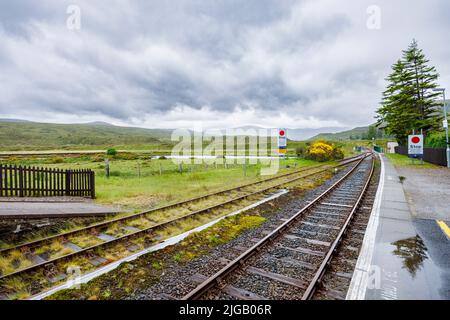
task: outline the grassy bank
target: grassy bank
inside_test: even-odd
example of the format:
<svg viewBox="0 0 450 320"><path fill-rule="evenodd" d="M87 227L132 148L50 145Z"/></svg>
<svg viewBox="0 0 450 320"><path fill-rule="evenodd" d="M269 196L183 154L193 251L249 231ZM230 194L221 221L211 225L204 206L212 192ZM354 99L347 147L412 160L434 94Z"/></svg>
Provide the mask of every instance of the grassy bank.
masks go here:
<svg viewBox="0 0 450 320"><path fill-rule="evenodd" d="M394 166L404 167L419 168L439 168L439 166L429 163L425 162L421 163L420 160L412 159L407 156L398 154L393 154L385 153L386 156Z"/></svg>

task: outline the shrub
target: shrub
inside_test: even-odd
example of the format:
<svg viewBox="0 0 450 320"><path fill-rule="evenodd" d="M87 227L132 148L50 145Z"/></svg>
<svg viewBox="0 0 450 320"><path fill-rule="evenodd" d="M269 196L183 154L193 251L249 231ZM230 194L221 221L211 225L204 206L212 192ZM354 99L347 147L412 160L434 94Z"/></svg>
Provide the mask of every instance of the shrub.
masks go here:
<svg viewBox="0 0 450 320"><path fill-rule="evenodd" d="M446 146L446 141L445 132L434 132L425 137L425 147L438 148L445 148Z"/></svg>
<svg viewBox="0 0 450 320"><path fill-rule="evenodd" d="M135 160L139 159L139 156L137 154L133 153L122 153L116 157L118 157L118 159L125 160Z"/></svg>
<svg viewBox="0 0 450 320"><path fill-rule="evenodd" d="M336 160L340 160L344 158L344 153L342 149L338 147L334 147L333 150L333 152L332 159Z"/></svg>
<svg viewBox="0 0 450 320"><path fill-rule="evenodd" d="M61 163L65 162L64 161L64 158L55 156L56 157L52 157L50 163L56 164Z"/></svg>
<svg viewBox="0 0 450 320"><path fill-rule="evenodd" d="M101 162L105 160L105 157L103 155L97 154L99 155L94 155L96 156L92 157L92 162Z"/></svg>
<svg viewBox="0 0 450 320"><path fill-rule="evenodd" d="M296 153L297 157L304 157L306 151L305 147L297 147L296 149Z"/></svg>
<svg viewBox="0 0 450 320"><path fill-rule="evenodd" d="M117 150L114 148L111 148L107 149L107 150L106 154L110 156L116 156L117 154Z"/></svg>
<svg viewBox="0 0 450 320"><path fill-rule="evenodd" d="M331 143L323 141L316 141L310 145L307 149L305 153L305 158L308 159L322 162L327 161L341 159L345 156L344 155L342 149L336 146Z"/></svg>

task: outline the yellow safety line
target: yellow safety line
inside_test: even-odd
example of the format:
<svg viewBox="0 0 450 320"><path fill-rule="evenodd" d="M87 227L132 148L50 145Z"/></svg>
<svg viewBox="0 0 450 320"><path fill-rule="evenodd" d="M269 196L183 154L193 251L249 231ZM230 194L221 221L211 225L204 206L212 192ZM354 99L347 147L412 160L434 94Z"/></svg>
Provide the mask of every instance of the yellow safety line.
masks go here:
<svg viewBox="0 0 450 320"><path fill-rule="evenodd" d="M437 223L447 237L450 239L450 228L444 221L440 220L436 220Z"/></svg>

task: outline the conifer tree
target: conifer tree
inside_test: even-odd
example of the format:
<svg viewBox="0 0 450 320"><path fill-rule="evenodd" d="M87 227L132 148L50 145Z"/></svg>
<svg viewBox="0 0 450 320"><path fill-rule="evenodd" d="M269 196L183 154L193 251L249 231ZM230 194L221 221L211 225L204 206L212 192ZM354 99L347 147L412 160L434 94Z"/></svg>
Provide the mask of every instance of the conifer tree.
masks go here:
<svg viewBox="0 0 450 320"><path fill-rule="evenodd" d="M399 143L404 144L407 140L407 136L414 130L419 133L422 129L425 134L438 128L441 118L439 111L438 113L439 103L435 100L439 93L433 92L432 89L437 87L436 82L439 76L435 67L428 65L429 61L425 56L422 50L418 48L418 43L414 40L407 49L403 51L402 58L395 63L392 67L392 72L386 79L388 83L387 87L383 94L381 105L377 112L377 125L383 125L387 133L395 136Z"/></svg>

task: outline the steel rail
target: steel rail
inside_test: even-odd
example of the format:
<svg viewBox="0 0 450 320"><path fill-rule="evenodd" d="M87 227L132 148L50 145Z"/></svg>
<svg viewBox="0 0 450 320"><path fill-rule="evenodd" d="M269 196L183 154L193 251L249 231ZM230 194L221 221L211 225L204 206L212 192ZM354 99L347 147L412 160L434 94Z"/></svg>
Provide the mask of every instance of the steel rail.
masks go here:
<svg viewBox="0 0 450 320"><path fill-rule="evenodd" d="M372 159L371 169L366 182L357 200L353 206L351 211L346 220L335 240L328 251L325 257L306 290L302 297L302 300L308 300L312 298L317 288L320 284L323 277L327 269L330 264L333 257L337 251L338 246L342 241L347 231L349 226L355 215L355 213L358 209L367 191L374 172L374 160Z"/></svg>
<svg viewBox="0 0 450 320"><path fill-rule="evenodd" d="M247 260L263 249L267 245L272 242L277 238L302 216L311 209L322 199L335 189L350 176L368 155L365 155L354 167L330 187L307 205L286 221L258 242L216 273L207 279L193 290L182 298L182 300L199 300L204 294L232 272L243 265Z"/></svg>
<svg viewBox="0 0 450 320"><path fill-rule="evenodd" d="M173 208L210 197L220 195L225 193L260 184L282 178L288 176L298 174L319 168L329 166L329 164L319 165L287 173L274 177L246 184L241 185L231 188L207 194L170 204L154 208L150 210L143 211L138 213L105 221L97 223L84 227L57 234L47 237L27 242L16 246L0 249L0 255L4 255L14 250L19 250L23 248L33 248L44 243L63 237L71 236L91 230L104 227L119 222L123 222L127 220L132 220L154 212ZM340 164L336 166L331 166L331 168L339 167L356 161L361 155L356 156L341 160ZM316 173L323 172L320 171Z"/></svg>
<svg viewBox="0 0 450 320"><path fill-rule="evenodd" d="M288 180L261 190L256 191L215 205L210 206L170 220L162 222L141 230L129 233L111 240L107 241L69 253L68 254L33 265L26 268L20 269L10 273L0 276L0 280L11 277L30 272L50 264L67 260L76 256L82 255L99 248L107 247L115 243L128 239L128 240L146 233L153 232L169 225L205 212L222 207L233 202L259 194L263 193L267 191L293 182L302 179L309 177L328 170L328 168L322 170ZM75 231L77 233L85 232L91 230L95 230L99 226L91 226L86 228L77 230L68 234L74 235ZM360 158L356 158L356 160L343 163L334 167L342 166L355 161ZM58 235L53 237L54 238L64 237L62 235ZM114 222L108 221L109 224Z"/></svg>

